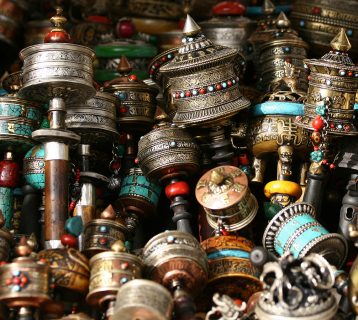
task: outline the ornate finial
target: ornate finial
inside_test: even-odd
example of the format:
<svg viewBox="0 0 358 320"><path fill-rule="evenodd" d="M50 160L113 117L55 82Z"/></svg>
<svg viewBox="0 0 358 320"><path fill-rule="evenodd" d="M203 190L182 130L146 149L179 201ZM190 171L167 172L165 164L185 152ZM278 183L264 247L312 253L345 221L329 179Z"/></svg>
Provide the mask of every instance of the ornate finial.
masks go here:
<svg viewBox="0 0 358 320"><path fill-rule="evenodd" d="M65 31L64 26L66 24L67 20L63 15L63 10L61 7L57 7L56 10L56 15L51 18L50 20L54 27L45 37L44 40L45 43L66 43L71 42L70 35Z"/></svg>
<svg viewBox="0 0 358 320"><path fill-rule="evenodd" d="M281 11L279 15L276 20L276 24L277 28L287 29L288 28L291 26L291 22L290 21L287 17L284 12Z"/></svg>
<svg viewBox="0 0 358 320"><path fill-rule="evenodd" d="M22 257L30 256L32 252L32 250L31 248L27 242L27 240L25 236L22 236L19 243L16 248L15 251L17 255L17 256Z"/></svg>
<svg viewBox="0 0 358 320"><path fill-rule="evenodd" d="M333 50L342 52L346 52L350 50L351 46L350 42L347 36L344 28L341 28L340 31L330 43L331 46Z"/></svg>
<svg viewBox="0 0 358 320"><path fill-rule="evenodd" d="M63 10L61 7L57 7L56 10L56 15L50 18L50 22L52 23L55 28L62 30L64 29L64 25L66 24L67 20L63 15Z"/></svg>
<svg viewBox="0 0 358 320"><path fill-rule="evenodd" d="M193 36L197 34L201 31L201 27L197 24L189 14L187 14L187 16L183 30L183 34L187 36Z"/></svg>
<svg viewBox="0 0 358 320"><path fill-rule="evenodd" d="M113 222L116 218L116 213L112 205L108 205L105 210L101 212L100 217L102 219L113 220Z"/></svg>
<svg viewBox="0 0 358 320"><path fill-rule="evenodd" d="M120 59L120 63L118 64L117 71L121 74L125 74L125 75L129 74L132 70L132 68L126 56L122 56Z"/></svg>
<svg viewBox="0 0 358 320"><path fill-rule="evenodd" d="M269 0L265 0L263 4L262 9L264 15L269 15L273 13L275 9L275 5Z"/></svg>
<svg viewBox="0 0 358 320"><path fill-rule="evenodd" d="M111 249L112 250L115 252L126 252L126 248L124 242L122 240L118 240L116 241L112 244Z"/></svg>
<svg viewBox="0 0 358 320"><path fill-rule="evenodd" d="M223 182L225 178L224 175L217 170L213 170L211 173L210 180L213 184L218 185L219 185Z"/></svg>

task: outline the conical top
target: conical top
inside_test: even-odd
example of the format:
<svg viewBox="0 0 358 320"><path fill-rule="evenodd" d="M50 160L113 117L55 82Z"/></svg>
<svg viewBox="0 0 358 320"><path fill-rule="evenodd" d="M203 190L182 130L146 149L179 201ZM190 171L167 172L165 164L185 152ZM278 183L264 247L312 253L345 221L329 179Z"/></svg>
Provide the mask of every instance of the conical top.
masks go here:
<svg viewBox="0 0 358 320"><path fill-rule="evenodd" d="M128 74L129 74L131 70L132 72L132 68L126 56L121 56L120 63L118 65L117 70L119 73L127 75Z"/></svg>
<svg viewBox="0 0 358 320"><path fill-rule="evenodd" d="M285 29L289 28L291 26L291 22L290 21L287 17L283 11L282 10L276 20L276 24L277 28L282 29L282 28Z"/></svg>
<svg viewBox="0 0 358 320"><path fill-rule="evenodd" d="M341 28L339 32L335 37L330 43L331 46L333 50L342 52L346 52L350 50L351 49L351 45L349 40L347 36L344 28Z"/></svg>
<svg viewBox="0 0 358 320"><path fill-rule="evenodd" d="M191 36L196 35L201 31L201 27L197 24L189 14L187 14L187 16L183 30L183 34L186 36Z"/></svg>
<svg viewBox="0 0 358 320"><path fill-rule="evenodd" d="M273 13L275 9L275 5L269 0L265 0L262 7L263 14L268 15L272 14Z"/></svg>

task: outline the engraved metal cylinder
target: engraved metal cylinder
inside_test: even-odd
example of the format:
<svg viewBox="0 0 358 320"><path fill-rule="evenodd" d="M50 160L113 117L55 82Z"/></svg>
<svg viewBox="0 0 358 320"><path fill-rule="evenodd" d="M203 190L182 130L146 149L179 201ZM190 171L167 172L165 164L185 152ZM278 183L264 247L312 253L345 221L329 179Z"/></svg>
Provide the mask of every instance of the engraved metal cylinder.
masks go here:
<svg viewBox="0 0 358 320"><path fill-rule="evenodd" d="M249 256L254 244L245 238L237 236L219 236L206 239L201 244L202 248L206 251L209 263L209 274L207 290L210 290L210 293L217 292L248 301L252 294L262 290L262 286L257 276L257 271L251 262Z"/></svg>
<svg viewBox="0 0 358 320"><path fill-rule="evenodd" d="M37 256L38 259L43 259L48 262L51 269L51 274L54 279L57 290L64 290L65 293L68 290L82 294L85 294L88 290L90 272L87 258L78 251L72 248L67 249L49 249L39 252Z"/></svg>
<svg viewBox="0 0 358 320"><path fill-rule="evenodd" d="M50 300L50 273L49 268L46 264L40 263L36 263L32 260L26 257L21 257L16 259L11 263L0 266L0 300L10 308L27 306L32 307L39 307L42 303Z"/></svg>
<svg viewBox="0 0 358 320"><path fill-rule="evenodd" d="M248 179L245 173L239 168L232 166L220 166L208 171L201 177L196 186L195 194L198 201L204 208L207 215L207 219L210 226L214 228L218 228L219 221L223 224L226 230L233 231L241 229L248 225L255 217L258 209L258 204L256 198L251 193L248 187Z"/></svg>
<svg viewBox="0 0 358 320"><path fill-rule="evenodd" d="M348 246L346 241L343 236L335 233L329 233L315 218L315 211L313 206L307 203L298 203L292 204L284 208L275 215L269 223L264 233L262 241L265 248L276 255L281 256L290 251L294 257L303 257L311 253L316 253L320 254L329 262L337 267L341 267L345 260L347 255Z"/></svg>
<svg viewBox="0 0 358 320"><path fill-rule="evenodd" d="M93 51L86 47L74 44L66 43L44 43L25 48L20 53L20 57L23 62L22 77L23 85L19 92L20 97L26 97L36 101L48 102L48 100L56 97L60 97L70 104L80 103L94 96L95 90L92 85L93 77L93 69L92 65L95 55Z"/></svg>
<svg viewBox="0 0 358 320"><path fill-rule="evenodd" d="M94 98L87 100L86 104L74 105L69 105L67 109L66 120L66 124L67 128L75 132L81 136L81 143L95 145L98 147L106 145L106 143L111 143L113 139L118 136L116 117L116 98L111 94L103 92L97 92Z"/></svg>
<svg viewBox="0 0 358 320"><path fill-rule="evenodd" d="M132 212L137 214L141 216L150 216L155 214L161 192L161 187L157 184L148 180L144 175L140 168L131 168L128 174L123 178L121 188L120 187L119 199L122 204L126 209L127 212Z"/></svg>
<svg viewBox="0 0 358 320"><path fill-rule="evenodd" d="M85 225L84 232L84 247L82 252L88 257L91 257L96 254L105 251L109 250L114 242L121 240L125 242L128 230L123 224L119 222L106 219L96 219L89 222Z"/></svg>
<svg viewBox="0 0 358 320"><path fill-rule="evenodd" d="M143 269L142 261L137 257L131 254L123 252L116 252L108 251L97 254L90 259L90 266L91 272L89 288L89 292L86 298L87 304L100 306L107 300L114 300L119 289L126 283L142 277L142 267Z"/></svg>
<svg viewBox="0 0 358 320"><path fill-rule="evenodd" d="M28 151L25 156L23 160L23 174L26 181L30 185L37 190L43 190L45 187L45 162L44 160L45 156L45 152L44 145L40 144L35 146Z"/></svg>
<svg viewBox="0 0 358 320"><path fill-rule="evenodd" d="M167 123L161 124L140 139L138 145L138 155L139 165L143 172L149 179L158 180L170 175L181 174L184 172L190 176L198 171L200 165L199 158L199 147L193 140L189 133L182 128Z"/></svg>
<svg viewBox="0 0 358 320"><path fill-rule="evenodd" d="M191 235L187 233L178 231L167 231L161 233L149 240L143 250L143 260L145 267L146 276L150 279L162 284L167 288L171 288L175 283L179 283L182 288L195 296L203 289L206 283L208 275L208 264L206 255L197 240Z"/></svg>
<svg viewBox="0 0 358 320"><path fill-rule="evenodd" d="M149 280L137 279L130 282L119 289L117 296L117 301L114 309L114 313L111 319L116 320L130 320L134 319L149 320L168 320L172 318L173 304L173 300L169 291L161 285Z"/></svg>

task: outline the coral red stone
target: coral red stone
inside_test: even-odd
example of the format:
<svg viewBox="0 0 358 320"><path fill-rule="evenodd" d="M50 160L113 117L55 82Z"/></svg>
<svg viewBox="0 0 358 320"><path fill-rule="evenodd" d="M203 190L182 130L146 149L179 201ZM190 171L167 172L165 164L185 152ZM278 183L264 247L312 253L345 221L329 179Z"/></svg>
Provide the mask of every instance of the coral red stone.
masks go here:
<svg viewBox="0 0 358 320"><path fill-rule="evenodd" d="M233 1L224 1L219 3L213 7L212 11L214 15L224 16L233 15L243 15L246 11L246 6L239 2Z"/></svg>
<svg viewBox="0 0 358 320"><path fill-rule="evenodd" d="M0 161L0 187L14 188L17 186L19 179L19 167L17 163L15 161L11 160L2 160L4 161Z"/></svg>
<svg viewBox="0 0 358 320"><path fill-rule="evenodd" d="M322 130L324 126L324 122L321 116L317 115L315 119L312 122L312 127L316 130Z"/></svg>
<svg viewBox="0 0 358 320"><path fill-rule="evenodd" d="M168 198L171 199L177 196L188 196L190 193L190 187L188 183L183 181L178 181L180 182L175 182L171 184L168 185L165 189L165 193Z"/></svg>
<svg viewBox="0 0 358 320"><path fill-rule="evenodd" d="M66 32L62 31L51 31L45 36L44 41L44 43L70 43L71 41L70 35Z"/></svg>
<svg viewBox="0 0 358 320"><path fill-rule="evenodd" d="M61 242L65 247L76 248L77 246L77 238L69 234L65 234L61 236Z"/></svg>

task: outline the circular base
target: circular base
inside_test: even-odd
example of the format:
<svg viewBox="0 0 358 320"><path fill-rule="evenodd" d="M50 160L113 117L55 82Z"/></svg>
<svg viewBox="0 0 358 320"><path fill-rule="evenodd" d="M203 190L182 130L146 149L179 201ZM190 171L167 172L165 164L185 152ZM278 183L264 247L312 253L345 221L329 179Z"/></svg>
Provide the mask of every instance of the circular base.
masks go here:
<svg viewBox="0 0 358 320"><path fill-rule="evenodd" d="M32 138L37 141L42 142L56 141L58 142L72 144L76 144L80 142L80 136L71 131L60 129L41 129L34 131L32 134Z"/></svg>

